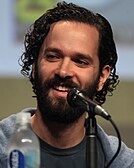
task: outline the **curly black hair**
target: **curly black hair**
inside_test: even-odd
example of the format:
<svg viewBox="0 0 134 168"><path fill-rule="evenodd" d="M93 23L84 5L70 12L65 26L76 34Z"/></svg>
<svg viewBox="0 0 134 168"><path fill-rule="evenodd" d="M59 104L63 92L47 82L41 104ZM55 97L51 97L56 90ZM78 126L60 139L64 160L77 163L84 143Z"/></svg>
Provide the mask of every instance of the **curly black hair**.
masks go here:
<svg viewBox="0 0 134 168"><path fill-rule="evenodd" d="M36 62L38 58L39 52L43 42L49 31L52 23L57 22L63 20L70 21L79 22L91 25L95 27L98 30L99 34L99 42L98 53L100 64L100 72L105 65L109 65L111 68L110 76L109 77L106 81L101 91L96 92L95 98L94 98L97 103L101 105L105 102L107 94L112 95L113 89L114 91L116 87L119 82L119 78L117 74L116 75L116 70L117 54L115 44L113 38L113 33L110 25L108 21L101 15L97 13L95 13L77 5L73 4L74 3L59 2L56 7L47 11L39 18L31 26L29 30L25 36L24 44L25 48L25 52L22 55L20 59L22 63L21 64L22 67L21 72L23 75L28 77L33 85L34 85L34 79L33 79L31 74L32 68L32 64ZM34 92L36 93L35 89Z"/></svg>

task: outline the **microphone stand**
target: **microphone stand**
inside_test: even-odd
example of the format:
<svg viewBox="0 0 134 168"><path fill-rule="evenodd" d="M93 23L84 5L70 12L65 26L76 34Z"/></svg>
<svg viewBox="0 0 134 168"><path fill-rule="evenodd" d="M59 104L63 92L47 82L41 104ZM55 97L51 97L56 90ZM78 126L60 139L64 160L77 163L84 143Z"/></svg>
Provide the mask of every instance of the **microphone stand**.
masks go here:
<svg viewBox="0 0 134 168"><path fill-rule="evenodd" d="M87 123L88 125L87 132L88 138L87 136L86 152L86 168L97 168L98 163L97 148L97 126L96 122L95 113L94 115L92 109L90 109L90 114L89 114ZM87 110L89 113L89 105L87 105Z"/></svg>

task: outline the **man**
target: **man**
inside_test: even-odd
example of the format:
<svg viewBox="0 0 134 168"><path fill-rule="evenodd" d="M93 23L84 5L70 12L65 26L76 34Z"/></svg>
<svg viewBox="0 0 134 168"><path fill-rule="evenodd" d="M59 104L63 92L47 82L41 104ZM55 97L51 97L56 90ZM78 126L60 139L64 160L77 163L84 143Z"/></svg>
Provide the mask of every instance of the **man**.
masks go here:
<svg viewBox="0 0 134 168"><path fill-rule="evenodd" d="M86 168L86 145L87 139L85 126L86 114L83 109L70 107L67 101L67 94L73 87L78 88L85 92L89 98L101 105L105 102L107 93L112 93L118 83L118 76L116 73L116 69L117 55L111 27L107 20L99 14L94 13L84 8L75 5L71 3L68 4L64 2L62 3L58 3L56 7L48 11L37 20L36 20L31 29L26 35L25 40L25 51L21 58L22 64L22 74L28 76L32 84L34 92L37 98L37 108L33 109L31 108L22 111L31 112L32 114L32 128L33 130L39 138L41 147L41 167L50 168ZM118 142L116 137L106 135L104 131L98 126L98 156L97 165L101 168L106 166L115 154L118 146ZM7 148L8 140L14 131L16 114L0 122L0 142L3 144L0 153L0 163L2 167L6 168L7 158ZM122 143L121 149L118 155L111 165L111 168L130 168L134 167L134 151L128 148Z"/></svg>

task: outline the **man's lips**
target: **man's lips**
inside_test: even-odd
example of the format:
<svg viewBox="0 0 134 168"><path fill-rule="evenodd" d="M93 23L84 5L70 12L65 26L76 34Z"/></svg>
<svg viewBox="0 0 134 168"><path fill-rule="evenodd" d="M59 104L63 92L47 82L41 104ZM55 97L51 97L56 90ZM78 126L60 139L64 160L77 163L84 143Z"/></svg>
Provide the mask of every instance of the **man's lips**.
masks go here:
<svg viewBox="0 0 134 168"><path fill-rule="evenodd" d="M70 89L64 86L55 86L54 89L58 91L64 92L68 92Z"/></svg>
<svg viewBox="0 0 134 168"><path fill-rule="evenodd" d="M52 90L52 91L55 96L62 97L66 98L67 95L70 90L71 89L64 86L60 86L62 85L58 86L54 86Z"/></svg>

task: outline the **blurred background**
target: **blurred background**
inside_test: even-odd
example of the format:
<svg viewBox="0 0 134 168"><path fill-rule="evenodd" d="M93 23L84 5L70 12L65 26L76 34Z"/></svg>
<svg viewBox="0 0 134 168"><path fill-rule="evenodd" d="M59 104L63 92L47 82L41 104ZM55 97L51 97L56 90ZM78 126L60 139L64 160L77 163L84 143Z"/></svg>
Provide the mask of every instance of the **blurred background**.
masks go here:
<svg viewBox="0 0 134 168"><path fill-rule="evenodd" d="M54 6L59 1L53 0L5 0L1 1L0 10L0 65L0 120L27 107L36 106L36 100L32 97L33 95L30 82L20 74L21 67L19 66L18 61L20 57L23 52L23 45L24 35L28 28L34 21L36 19L48 9ZM134 125L134 111L133 107L134 101L134 20L133 22L134 14L134 9L133 11L134 4L134 0L98 0L100 1L92 0L66 0L66 2L73 2L82 6L88 8L105 16L110 22L113 29L114 34L114 38L116 42L117 50L119 57L117 67L117 72L120 77L120 83L116 90L115 89L113 97L108 97L104 107L112 116L120 131L123 140L129 147L134 148L134 131L133 133ZM98 123L110 134L115 134L113 129L109 122L101 118L97 117Z"/></svg>

